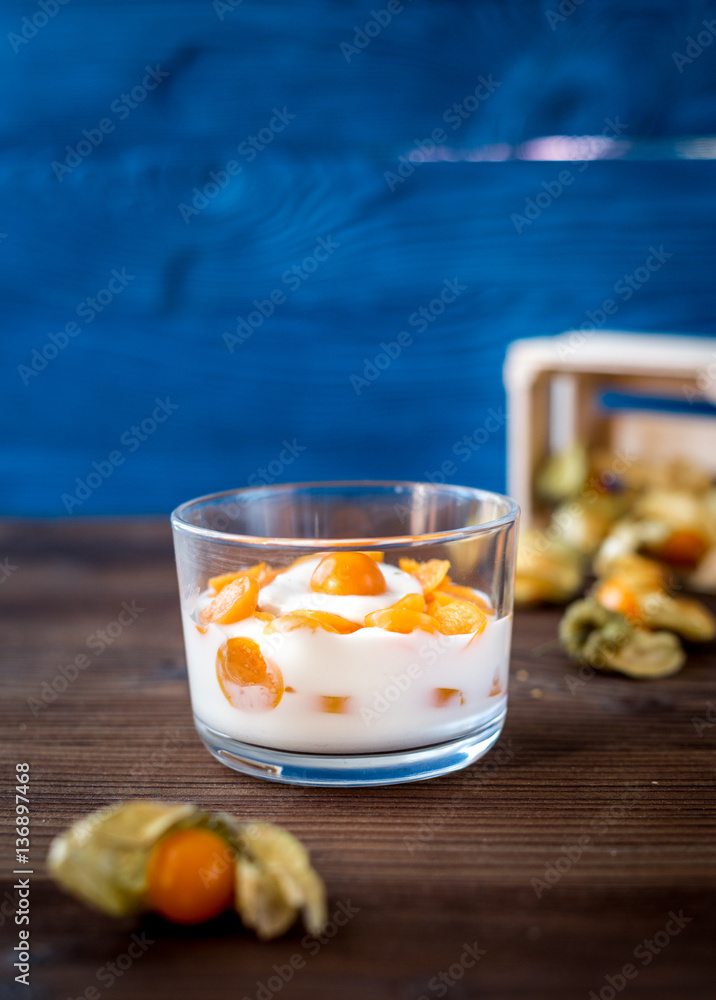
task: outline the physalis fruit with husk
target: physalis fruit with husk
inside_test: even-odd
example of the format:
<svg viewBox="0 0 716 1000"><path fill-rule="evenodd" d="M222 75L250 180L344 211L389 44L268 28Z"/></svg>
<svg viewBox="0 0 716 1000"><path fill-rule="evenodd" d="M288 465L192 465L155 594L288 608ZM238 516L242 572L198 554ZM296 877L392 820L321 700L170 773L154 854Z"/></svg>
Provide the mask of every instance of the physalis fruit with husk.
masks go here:
<svg viewBox="0 0 716 1000"><path fill-rule="evenodd" d="M634 678L651 679L669 676L679 671L685 662L685 654L676 635L667 631L651 631L633 626L622 613L608 610L591 597L570 604L563 617L559 629L560 639L571 657L598 669L622 673Z"/></svg>
<svg viewBox="0 0 716 1000"><path fill-rule="evenodd" d="M126 916L152 910L177 923L194 924L208 920L233 907L247 927L253 928L261 939L269 939L284 933L301 913L308 932L317 935L327 919L324 884L311 865L308 852L297 838L276 824L258 822L240 822L225 813L208 813L194 805L144 800L133 800L112 805L79 820L52 842L48 858L49 872L61 887L91 907L114 916Z"/></svg>

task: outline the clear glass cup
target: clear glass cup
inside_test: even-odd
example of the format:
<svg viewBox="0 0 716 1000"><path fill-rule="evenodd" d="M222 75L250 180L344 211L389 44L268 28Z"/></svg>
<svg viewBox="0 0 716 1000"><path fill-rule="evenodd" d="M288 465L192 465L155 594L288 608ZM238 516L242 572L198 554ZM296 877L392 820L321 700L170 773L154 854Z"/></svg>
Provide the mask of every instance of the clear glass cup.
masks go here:
<svg viewBox="0 0 716 1000"><path fill-rule="evenodd" d="M505 718L512 617L514 564L519 507L509 497L465 487L412 482L341 482L280 485L242 489L194 499L175 509L172 519L191 698L197 731L211 754L237 771L275 781L312 785L378 785L425 779L466 766L484 754L498 738ZM233 608L245 607L237 621L222 624L214 597L224 582L209 579L260 565L257 614L250 611L257 585L241 582L238 593L249 590ZM316 565L330 552L329 569L350 564L363 582L347 584L351 594L333 593L335 574L316 591ZM438 563L417 572L412 563L397 567L404 560L449 560L448 578L424 594L423 614L414 595L435 582L417 576L445 571ZM363 626L365 615L400 601L411 606L409 615L394 614ZM299 608L319 612L312 621L284 617ZM272 579L270 570L288 570Z"/></svg>

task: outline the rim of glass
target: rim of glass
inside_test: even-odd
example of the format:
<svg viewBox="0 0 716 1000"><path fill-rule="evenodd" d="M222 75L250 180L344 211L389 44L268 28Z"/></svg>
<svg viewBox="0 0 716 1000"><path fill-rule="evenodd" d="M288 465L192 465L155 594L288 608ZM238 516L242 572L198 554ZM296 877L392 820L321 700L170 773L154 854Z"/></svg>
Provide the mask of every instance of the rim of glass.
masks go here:
<svg viewBox="0 0 716 1000"><path fill-rule="evenodd" d="M366 548L383 548L427 542L446 542L486 533L515 522L520 512L518 504L507 495L471 487L412 481L361 480L340 480L276 484L223 491L194 498L179 505L171 514L171 526L178 531L204 538L247 545L317 549ZM484 501L498 501L507 505L507 512L498 518L465 527L417 535L399 535L341 538L295 538L245 535L195 525L184 519L186 512L197 505L232 496L246 497L252 495L271 493L277 494L300 490L333 489L344 487L412 488L468 494L473 499Z"/></svg>

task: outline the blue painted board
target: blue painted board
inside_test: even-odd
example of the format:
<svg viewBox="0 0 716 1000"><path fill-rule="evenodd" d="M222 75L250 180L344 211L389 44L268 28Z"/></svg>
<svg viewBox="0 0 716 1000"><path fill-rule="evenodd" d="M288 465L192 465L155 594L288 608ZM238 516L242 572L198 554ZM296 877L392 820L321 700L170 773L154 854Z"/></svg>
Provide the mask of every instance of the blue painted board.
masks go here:
<svg viewBox="0 0 716 1000"><path fill-rule="evenodd" d="M579 326L652 251L663 247L663 265L620 306L611 324L626 328L714 335L716 161L679 159L409 164L414 145L442 127L449 149L465 151L499 143L514 147L545 134L601 134L607 119L627 123L623 139L677 150L679 137L716 133L716 44L679 69L673 59L716 13L713 3L584 3L562 21L547 17L559 4L408 2L362 50L345 54L371 18L371 5L314 0L306 5L248 0L219 13L211 1L113 4L70 0L26 44L7 41L37 5L9 0L0 14L0 126L2 377L5 434L0 442L0 492L3 513L41 515L165 512L189 496L258 481L351 477L427 478L447 467L452 481L503 489L505 436L501 363L509 340ZM533 220L524 213L545 191L553 193ZM167 420L153 420L158 400L169 400ZM480 107L464 113L480 85Z"/></svg>

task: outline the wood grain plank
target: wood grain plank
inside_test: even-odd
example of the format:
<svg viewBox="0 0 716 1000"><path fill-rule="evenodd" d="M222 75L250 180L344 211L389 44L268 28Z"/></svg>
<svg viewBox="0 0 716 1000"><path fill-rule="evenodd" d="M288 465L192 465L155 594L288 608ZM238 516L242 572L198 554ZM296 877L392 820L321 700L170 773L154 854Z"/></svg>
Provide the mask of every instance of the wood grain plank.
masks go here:
<svg viewBox="0 0 716 1000"><path fill-rule="evenodd" d="M430 782L387 789L311 789L275 785L236 775L213 761L200 744L191 724L169 531L164 521L87 519L81 522L0 522L0 547L18 568L1 588L4 698L0 706L5 774L17 759L28 759L32 768L34 997L78 996L97 981L97 973L124 952L137 930L155 942L110 989L119 1000L170 994L181 1000L201 994L256 997L260 984L298 953L307 963L280 992L290 998L438 996L435 976L459 962L465 944L475 943L487 953L449 989L453 997L547 998L570 999L599 990L630 961L638 968L628 995L660 1000L682 995L707 1000L713 987L712 929L716 911L714 726L695 726L716 699L713 646L692 653L684 672L665 681L640 683L597 675L571 692L566 679L577 674L554 643L557 611L522 612L516 616L508 720L500 745L512 753L499 767L494 752L470 769ZM327 882L332 909L348 901L358 912L312 955L299 930L267 946L256 944L228 917L209 927L181 931L152 918L136 923L91 916L47 882L41 864L51 837L80 814L121 797L149 796L194 800L209 808L282 822L304 839ZM146 609L55 701L33 717L26 700L81 650L89 633L112 620L122 599ZM646 966L633 952L665 927L673 910L691 921ZM11 843L3 825L1 894L10 889ZM581 836L590 838L575 860L567 856ZM554 885L544 884L548 870L558 873Z"/></svg>

